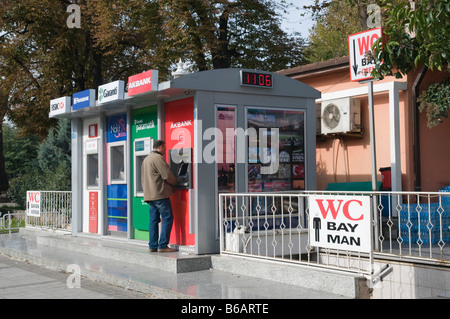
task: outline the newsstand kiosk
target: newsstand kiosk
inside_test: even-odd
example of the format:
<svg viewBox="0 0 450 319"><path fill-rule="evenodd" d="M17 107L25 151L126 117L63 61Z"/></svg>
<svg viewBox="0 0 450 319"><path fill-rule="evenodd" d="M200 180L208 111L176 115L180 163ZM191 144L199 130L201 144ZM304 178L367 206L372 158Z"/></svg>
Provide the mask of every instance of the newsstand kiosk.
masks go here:
<svg viewBox="0 0 450 319"><path fill-rule="evenodd" d="M182 251L200 254L219 252L218 193L274 192L316 189L316 160L315 156L316 120L316 99L320 97L320 92L300 82L275 73L243 69L220 69L189 74L158 84L158 71L152 70L130 77L126 86L122 79L101 86L96 90L87 90L73 95L71 107L69 96L50 101L50 117L67 117L72 119L72 234L91 233L95 236L122 236L129 239L148 241L149 216L147 203L143 201L140 169L143 159L151 152L154 140L164 139L167 146L166 160L179 181L171 200L175 216L170 242ZM264 160L265 156L272 157L278 155L277 167L270 167L272 162ZM277 138L277 150L271 149L271 144L262 141ZM248 134L249 129L254 129L255 134Z"/></svg>

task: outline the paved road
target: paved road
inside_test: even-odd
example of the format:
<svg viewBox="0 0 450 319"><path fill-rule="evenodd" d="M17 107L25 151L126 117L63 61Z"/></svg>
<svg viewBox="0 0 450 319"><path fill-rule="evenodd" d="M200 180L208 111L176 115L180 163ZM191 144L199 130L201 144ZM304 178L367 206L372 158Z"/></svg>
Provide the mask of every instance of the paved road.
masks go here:
<svg viewBox="0 0 450 319"><path fill-rule="evenodd" d="M19 261L0 255L0 299L143 299L152 298L151 295L129 290L119 287L91 280L87 278L81 277L79 288L68 288L67 280L71 274L60 272L36 265L31 264L24 261ZM76 285L77 281L69 279L69 284Z"/></svg>

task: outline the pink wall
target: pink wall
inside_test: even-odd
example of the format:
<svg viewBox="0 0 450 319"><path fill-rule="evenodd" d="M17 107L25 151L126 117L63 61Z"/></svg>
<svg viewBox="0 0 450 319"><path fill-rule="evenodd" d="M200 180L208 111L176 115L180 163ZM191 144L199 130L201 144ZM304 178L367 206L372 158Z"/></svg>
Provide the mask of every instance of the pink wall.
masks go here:
<svg viewBox="0 0 450 319"><path fill-rule="evenodd" d="M420 113L420 154L422 182L422 191L436 191L450 184L450 118L445 119L441 124L431 129L427 127L427 118L425 113ZM426 75L420 87L419 94L432 83L439 82L444 78L449 77L448 71L438 72L427 71Z"/></svg>
<svg viewBox="0 0 450 319"><path fill-rule="evenodd" d="M317 160L317 181L318 189L325 189L328 183L339 182L371 181L371 154L369 130L369 115L367 94L353 97L360 100L362 128L363 133L361 137L345 136L339 139L326 136L317 138L316 156ZM390 149L389 96L388 91L374 94L374 103L376 143L377 179L381 181L380 167L391 167ZM409 159L412 155L411 142L411 136L407 133L410 129L407 120L410 116L407 109L406 94L401 91L399 96L400 136L400 144L402 180L403 187L410 188L413 184L411 163ZM342 70L337 72L322 73L318 76L301 77L299 80L317 89L323 93L327 93L356 88L368 85L350 81L348 70ZM387 78L382 81L376 81L374 85L386 82L396 81L392 78Z"/></svg>
<svg viewBox="0 0 450 319"><path fill-rule="evenodd" d="M426 124L426 114L419 114L420 178L416 189L415 175L416 167L413 148L414 114L412 99L412 86L417 76L418 70L401 79L387 77L382 81L374 82L374 86L380 84L395 81L406 83L407 90L399 91L399 124L402 191L437 191L443 187L450 184L450 118L446 119L437 127L429 129ZM363 133L361 137L344 136L340 140L329 136L317 137L316 157L317 161L317 185L319 190L325 189L328 183L337 182L371 181L371 159L368 105L367 94L360 96L355 96L361 102L361 116ZM348 64L345 57L281 71L280 73L289 76L313 87L325 94L344 90L360 88L365 85L350 81ZM375 93L374 100L375 125L377 161L377 179L381 181L380 167L391 167L390 146L389 92ZM440 72L428 70L419 88L419 93L433 83L438 82L449 75L447 70Z"/></svg>
<svg viewBox="0 0 450 319"><path fill-rule="evenodd" d="M366 95L354 97L359 99L361 103L362 128L363 132L362 137L355 137L345 136L340 139L325 137L317 137L316 156L317 160L317 184L319 190L325 189L328 183L337 182L371 181L371 161L369 127L368 100ZM420 139L421 191L437 191L444 186L450 184L450 119L447 119L437 127L430 130L426 125L426 114L420 114ZM413 113L411 105L411 86L416 74L411 74L407 80L388 77L381 81L374 82L374 85L387 82L398 81L408 82L408 90L399 92L399 120L402 187L403 191L415 191L414 175L413 126ZM390 148L389 109L389 92L375 93L374 99L377 164L377 179L381 181L380 167L391 167ZM366 85L350 81L348 69L333 70L314 75L307 75L293 76L297 79L317 89L323 93L327 93L356 88ZM426 88L430 84L438 81L449 74L445 72L439 73L428 71L420 89Z"/></svg>

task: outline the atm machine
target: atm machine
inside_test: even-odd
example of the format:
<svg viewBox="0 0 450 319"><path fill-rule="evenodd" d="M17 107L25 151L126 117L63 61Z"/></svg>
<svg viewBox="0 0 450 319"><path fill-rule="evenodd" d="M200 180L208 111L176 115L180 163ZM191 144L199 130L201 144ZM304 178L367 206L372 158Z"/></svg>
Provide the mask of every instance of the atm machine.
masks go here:
<svg viewBox="0 0 450 319"><path fill-rule="evenodd" d="M173 187L177 190L186 189L192 189L192 155L193 151L192 148L182 148L178 149L171 149L169 152L169 166L172 172L177 180L177 184Z"/></svg>
<svg viewBox="0 0 450 319"><path fill-rule="evenodd" d="M126 114L119 114L106 117L107 139L107 226L107 232L127 232L127 157L127 147Z"/></svg>
<svg viewBox="0 0 450 319"><path fill-rule="evenodd" d="M98 117L83 120L83 165L84 169L83 184L83 190L84 194L83 199L83 231L91 233L101 233L102 225L102 209L101 160L102 141L99 135L99 130L100 118Z"/></svg>
<svg viewBox="0 0 450 319"><path fill-rule="evenodd" d="M167 152L166 159L171 169L179 183L175 187L175 192L171 198L172 207L174 215L174 222L171 233L170 244L178 246L187 251L195 245L194 217L195 219L193 195L195 186L193 182L193 167L194 159L193 155L194 141L194 99L191 97L167 102L164 104L165 128L165 137Z"/></svg>

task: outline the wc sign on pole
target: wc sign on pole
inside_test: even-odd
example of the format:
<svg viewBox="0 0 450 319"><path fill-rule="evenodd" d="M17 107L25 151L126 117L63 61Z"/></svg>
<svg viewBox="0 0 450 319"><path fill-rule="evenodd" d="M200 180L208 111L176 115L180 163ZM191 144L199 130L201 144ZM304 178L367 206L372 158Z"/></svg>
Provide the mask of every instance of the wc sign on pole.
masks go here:
<svg viewBox="0 0 450 319"><path fill-rule="evenodd" d="M371 252L372 245L371 236L371 201L369 196L327 195L312 195L307 197L309 198L309 226L310 242L311 246L333 249L361 252Z"/></svg>
<svg viewBox="0 0 450 319"><path fill-rule="evenodd" d="M373 43L382 36L382 28L375 28L348 36L349 57L350 67L350 73L351 81L360 81L372 79L371 73L375 66L375 61L373 53Z"/></svg>

